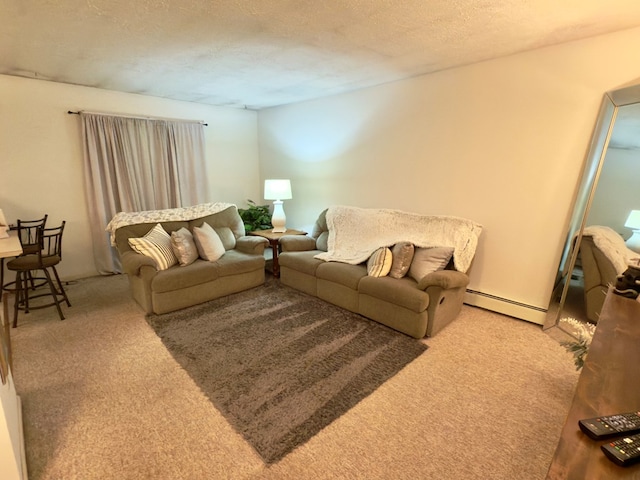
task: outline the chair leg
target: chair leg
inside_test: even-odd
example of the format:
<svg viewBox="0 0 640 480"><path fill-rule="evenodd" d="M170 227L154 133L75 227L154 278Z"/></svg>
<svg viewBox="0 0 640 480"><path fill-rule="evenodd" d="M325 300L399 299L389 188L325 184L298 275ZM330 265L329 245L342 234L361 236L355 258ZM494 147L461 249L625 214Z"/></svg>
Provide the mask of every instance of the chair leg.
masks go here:
<svg viewBox="0 0 640 480"><path fill-rule="evenodd" d="M25 271L20 272L21 286L20 292L21 292L20 300L20 304L24 304L24 312L29 314L29 288L28 284L29 272ZM17 279L18 273L15 278Z"/></svg>
<svg viewBox="0 0 640 480"><path fill-rule="evenodd" d="M14 318L12 327L15 328L17 327L18 316L19 304L21 300L20 299L22 292L22 279L21 272L17 271L16 274L16 283L15 287L16 287L15 293L14 304Z"/></svg>
<svg viewBox="0 0 640 480"><path fill-rule="evenodd" d="M59 300L57 296L58 294L56 287L51 278L51 276L46 268L43 271L45 275L52 295L59 315L61 320L64 320L65 318L61 309Z"/></svg>
<svg viewBox="0 0 640 480"><path fill-rule="evenodd" d="M63 286L56 269L55 266L53 266L51 267L53 271L60 290L60 292L64 299L67 304L68 307L72 307Z"/></svg>

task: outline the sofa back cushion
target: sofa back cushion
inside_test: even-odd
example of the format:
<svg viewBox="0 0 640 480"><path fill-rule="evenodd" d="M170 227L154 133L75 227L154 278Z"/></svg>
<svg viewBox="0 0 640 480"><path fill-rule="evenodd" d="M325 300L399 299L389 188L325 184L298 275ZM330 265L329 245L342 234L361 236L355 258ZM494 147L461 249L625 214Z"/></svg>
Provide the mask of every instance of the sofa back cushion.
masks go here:
<svg viewBox="0 0 640 480"><path fill-rule="evenodd" d="M228 227L215 227L214 230L218 235L221 241L224 246L225 250L231 250L235 248L236 244L236 238L232 230Z"/></svg>
<svg viewBox="0 0 640 480"><path fill-rule="evenodd" d="M189 221L189 229L193 232L193 227L199 227L202 225L203 221L206 222L217 231L225 226L230 229L235 239L245 235L244 224L237 210L237 206L231 206L219 212Z"/></svg>
<svg viewBox="0 0 640 480"><path fill-rule="evenodd" d="M311 236L316 239L316 249L324 251L328 251L328 244L329 230L327 225L326 218L327 208L321 212L316 221Z"/></svg>

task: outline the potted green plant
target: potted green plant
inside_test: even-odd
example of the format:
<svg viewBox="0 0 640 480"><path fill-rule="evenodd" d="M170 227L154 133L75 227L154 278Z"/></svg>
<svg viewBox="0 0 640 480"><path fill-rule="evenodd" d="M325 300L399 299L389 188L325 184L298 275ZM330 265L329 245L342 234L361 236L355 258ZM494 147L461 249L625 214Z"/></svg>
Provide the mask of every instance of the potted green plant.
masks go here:
<svg viewBox="0 0 640 480"><path fill-rule="evenodd" d="M264 230L272 228L271 219L271 214L269 209L269 205L257 205L253 200L247 200L248 208L243 209L239 208L238 211L241 218L243 220L246 233L257 230Z"/></svg>

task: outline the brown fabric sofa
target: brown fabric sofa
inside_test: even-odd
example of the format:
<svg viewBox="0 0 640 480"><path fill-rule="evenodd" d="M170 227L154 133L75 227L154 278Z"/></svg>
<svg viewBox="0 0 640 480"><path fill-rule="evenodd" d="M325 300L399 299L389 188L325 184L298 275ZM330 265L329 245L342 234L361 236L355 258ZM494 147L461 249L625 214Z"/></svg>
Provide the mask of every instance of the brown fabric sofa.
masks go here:
<svg viewBox="0 0 640 480"><path fill-rule="evenodd" d="M640 255L627 247L622 236L610 227L598 225L585 226L579 248L581 266L584 276L584 298L587 317L590 321L597 323L609 287L616 284L617 277L627 269L629 263L636 260Z"/></svg>
<svg viewBox="0 0 640 480"><path fill-rule="evenodd" d="M311 236L283 236L280 241L282 252L279 256L280 278L282 283L369 318L416 338L434 335L457 317L462 307L465 290L469 282L467 274L453 270L451 261L446 269L427 274L419 282L407 276L400 278L368 276L366 264L353 265L334 261L327 262L313 257L328 249L328 230L325 210L318 217Z"/></svg>
<svg viewBox="0 0 640 480"><path fill-rule="evenodd" d="M597 323L608 289L610 285L615 285L617 276L623 272L618 272L613 264L599 248L594 243L593 237L589 236L583 236L580 246L580 254L582 267L584 275L584 292L585 308L588 320Z"/></svg>
<svg viewBox="0 0 640 480"><path fill-rule="evenodd" d="M133 298L146 312L159 314L170 312L264 284L265 278L265 265L264 250L268 243L266 239L259 237L245 236L244 225L234 205L219 212L192 220L159 222L168 234L185 226L190 231L206 222L219 233L225 247L225 253L218 260L211 262L199 258L187 266L175 265L165 270L158 270L153 259L134 251L127 240L132 237L142 237L158 223L144 223L122 226L115 231L115 244L121 259L124 271L128 276Z"/></svg>

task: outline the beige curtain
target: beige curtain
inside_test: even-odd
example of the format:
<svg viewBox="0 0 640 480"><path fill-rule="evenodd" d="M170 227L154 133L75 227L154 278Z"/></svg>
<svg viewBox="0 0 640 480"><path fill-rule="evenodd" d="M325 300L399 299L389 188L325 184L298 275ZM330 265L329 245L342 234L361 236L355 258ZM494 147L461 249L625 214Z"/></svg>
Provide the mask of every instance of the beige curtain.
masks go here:
<svg viewBox="0 0 640 480"><path fill-rule="evenodd" d="M109 236L105 229L112 217L120 211L130 212L171 208L193 205L209 201L205 159L205 148L203 124L196 122L159 120L106 115L81 112L85 173L85 189L89 211L95 261L98 272L102 274L121 273L122 269L115 249L110 245Z"/></svg>

